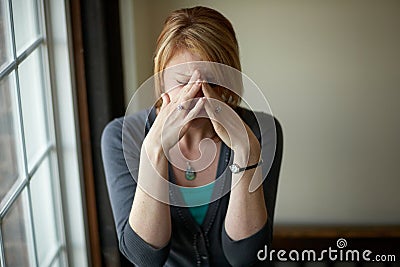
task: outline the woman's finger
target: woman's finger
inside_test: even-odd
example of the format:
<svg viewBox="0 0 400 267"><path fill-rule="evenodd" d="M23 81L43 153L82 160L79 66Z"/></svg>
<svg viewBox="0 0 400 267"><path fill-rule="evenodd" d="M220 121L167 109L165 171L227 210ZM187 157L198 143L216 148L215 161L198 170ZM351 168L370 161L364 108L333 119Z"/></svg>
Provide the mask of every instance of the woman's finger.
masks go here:
<svg viewBox="0 0 400 267"><path fill-rule="evenodd" d="M225 103L217 99L213 98L208 98L204 106L207 114L210 119L214 129L223 142L233 149L233 146L238 146L244 142L249 142L245 140L247 135L245 124L236 112L230 107Z"/></svg>
<svg viewBox="0 0 400 267"><path fill-rule="evenodd" d="M165 93L161 94L162 102L162 106L161 104L160 110L163 110L170 102L170 98L168 93Z"/></svg>
<svg viewBox="0 0 400 267"><path fill-rule="evenodd" d="M205 108L205 110L208 116L211 120L211 121L213 124L216 119L214 111L214 109L213 105L209 100L208 98L204 106Z"/></svg>
<svg viewBox="0 0 400 267"><path fill-rule="evenodd" d="M188 113L185 119L186 123L187 122L195 118L199 113L204 106L206 101L207 100L203 97L198 99L196 104Z"/></svg>
<svg viewBox="0 0 400 267"><path fill-rule="evenodd" d="M182 88L178 88L179 92L173 99L171 99L172 103L183 106L184 103L193 98L197 93L201 84L200 77L200 72L197 70L195 70L187 84Z"/></svg>
<svg viewBox="0 0 400 267"><path fill-rule="evenodd" d="M227 146L231 148L232 147L231 142L232 144L231 138L228 132L224 127L219 121L213 113L212 108L206 104L204 105L207 113L210 118L211 122L215 132L216 132L218 136Z"/></svg>
<svg viewBox="0 0 400 267"><path fill-rule="evenodd" d="M204 96L206 96L208 98L212 98L220 100L221 99L219 95L217 93L214 88L211 87L208 83L204 82L203 84L202 82L202 89Z"/></svg>
<svg viewBox="0 0 400 267"><path fill-rule="evenodd" d="M196 79L193 83L189 83L185 86L186 88L182 91L181 98L180 96L181 101L186 101L194 98L200 89L202 83L200 79Z"/></svg>
<svg viewBox="0 0 400 267"><path fill-rule="evenodd" d="M215 101L219 101L217 100L211 99L207 99L207 100L204 106L207 114L210 119L214 129L222 140L224 140L224 137L220 135L223 134L225 134L225 130L221 123L222 118L218 115L221 111L221 106L216 103L212 103ZM216 108L219 107L219 109Z"/></svg>

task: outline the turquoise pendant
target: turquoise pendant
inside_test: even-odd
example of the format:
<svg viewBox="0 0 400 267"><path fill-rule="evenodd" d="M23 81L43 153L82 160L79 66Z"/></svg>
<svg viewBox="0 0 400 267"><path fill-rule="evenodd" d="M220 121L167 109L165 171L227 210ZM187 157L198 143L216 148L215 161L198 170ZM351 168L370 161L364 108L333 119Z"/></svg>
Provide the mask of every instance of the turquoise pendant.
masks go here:
<svg viewBox="0 0 400 267"><path fill-rule="evenodd" d="M190 165L188 161L187 163L187 167L185 171L185 178L190 181L194 180L196 177L196 173L192 167Z"/></svg>

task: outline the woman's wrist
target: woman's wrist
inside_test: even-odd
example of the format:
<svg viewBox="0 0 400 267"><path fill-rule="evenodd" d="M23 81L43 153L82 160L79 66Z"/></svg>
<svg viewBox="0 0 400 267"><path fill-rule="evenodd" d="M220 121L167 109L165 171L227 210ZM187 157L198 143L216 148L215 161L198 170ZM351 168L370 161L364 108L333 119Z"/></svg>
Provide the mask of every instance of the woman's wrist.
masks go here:
<svg viewBox="0 0 400 267"><path fill-rule="evenodd" d="M142 156L144 152L145 154L147 159L156 164L162 160L166 159L162 145L159 141L154 141L149 138L146 137L143 142L141 150Z"/></svg>
<svg viewBox="0 0 400 267"><path fill-rule="evenodd" d="M243 167L255 164L259 162L260 161L260 157L261 149L259 144L257 140L257 144L250 144L248 149L244 148L239 148L234 151L234 163L238 164L239 166Z"/></svg>

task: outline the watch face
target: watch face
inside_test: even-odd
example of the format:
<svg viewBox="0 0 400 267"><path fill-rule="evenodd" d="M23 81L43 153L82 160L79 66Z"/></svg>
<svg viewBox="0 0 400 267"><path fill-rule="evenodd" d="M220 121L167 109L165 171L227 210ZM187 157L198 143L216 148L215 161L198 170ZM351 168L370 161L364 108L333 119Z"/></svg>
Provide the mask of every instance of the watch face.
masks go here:
<svg viewBox="0 0 400 267"><path fill-rule="evenodd" d="M236 164L233 164L230 166L229 167L232 173L238 173L240 171L240 167Z"/></svg>

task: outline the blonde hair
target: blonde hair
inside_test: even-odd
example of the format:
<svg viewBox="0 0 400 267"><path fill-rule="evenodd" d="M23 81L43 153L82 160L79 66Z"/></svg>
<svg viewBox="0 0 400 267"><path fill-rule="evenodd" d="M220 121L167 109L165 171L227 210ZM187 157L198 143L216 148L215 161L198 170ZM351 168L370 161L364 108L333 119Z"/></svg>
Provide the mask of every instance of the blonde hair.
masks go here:
<svg viewBox="0 0 400 267"><path fill-rule="evenodd" d="M158 38L157 43L154 60L154 74L159 73L165 69L170 59L179 51L186 50L201 57L202 61L208 61L215 62L227 65L241 72L238 44L234 30L229 20L216 10L210 8L199 6L191 8L186 8L174 11L165 21L163 28ZM215 89L220 96L231 106L236 107L240 102L240 96L236 94L232 91L218 85ZM156 96L158 97L162 94L161 77L156 78ZM156 105L159 106L162 102L159 100Z"/></svg>

